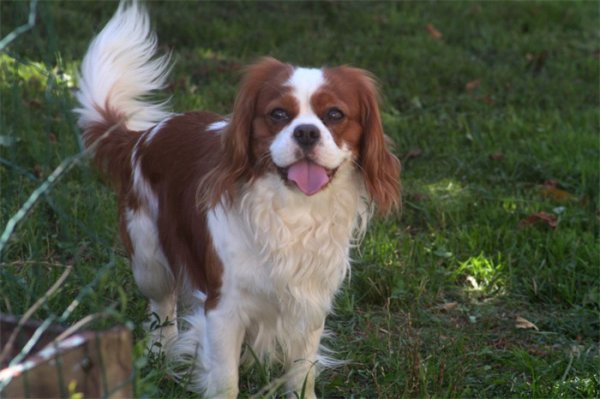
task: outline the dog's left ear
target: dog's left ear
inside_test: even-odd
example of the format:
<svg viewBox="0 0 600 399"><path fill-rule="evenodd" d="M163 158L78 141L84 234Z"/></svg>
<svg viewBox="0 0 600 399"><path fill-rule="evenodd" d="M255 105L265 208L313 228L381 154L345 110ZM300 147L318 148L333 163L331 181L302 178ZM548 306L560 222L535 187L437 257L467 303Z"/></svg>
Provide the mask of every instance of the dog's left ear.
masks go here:
<svg viewBox="0 0 600 399"><path fill-rule="evenodd" d="M357 70L359 74L360 85L361 89L359 95L361 104L361 122L363 129L361 140L359 164L361 166L367 189L373 202L377 205L379 213L384 215L389 213L400 206L400 162L390 151L391 140L384 134L379 111L378 96L375 80L367 71Z"/></svg>

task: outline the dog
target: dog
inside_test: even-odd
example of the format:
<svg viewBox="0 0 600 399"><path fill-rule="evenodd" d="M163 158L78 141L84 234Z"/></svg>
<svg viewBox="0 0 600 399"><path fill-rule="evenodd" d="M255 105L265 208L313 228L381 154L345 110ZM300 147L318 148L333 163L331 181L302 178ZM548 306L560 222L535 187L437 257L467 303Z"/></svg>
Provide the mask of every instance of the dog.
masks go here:
<svg viewBox="0 0 600 399"><path fill-rule="evenodd" d="M189 389L211 398L237 397L242 348L262 361L279 361L285 368L285 387L290 398L302 391L307 398L314 398L316 365L328 363L320 348L326 316L331 311L333 299L348 272L351 248L361 239L375 208L383 215L393 211L400 202L399 161L392 153L381 125L376 84L369 72L349 66L308 68L291 65L266 57L247 67L229 117L209 112L170 113L167 104L148 101L148 95L164 87L171 63L168 55L157 56L157 40L144 7L136 2L121 3L113 17L91 43L82 62L76 108L84 142L100 170L113 182L118 192L120 235L129 255L135 283L150 302L150 312L160 319L160 327L151 331L152 348L164 350L168 359L189 363Z"/></svg>

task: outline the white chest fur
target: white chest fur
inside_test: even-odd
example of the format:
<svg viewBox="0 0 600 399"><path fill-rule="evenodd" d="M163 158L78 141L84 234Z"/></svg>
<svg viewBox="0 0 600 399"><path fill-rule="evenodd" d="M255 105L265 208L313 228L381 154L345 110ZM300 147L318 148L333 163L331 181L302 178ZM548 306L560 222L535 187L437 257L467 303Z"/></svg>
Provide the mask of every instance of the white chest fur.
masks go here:
<svg viewBox="0 0 600 399"><path fill-rule="evenodd" d="M223 262L224 270L219 308L225 308L241 319L247 330L247 338L257 353L272 352L274 345L285 349L284 341L299 339L307 333L322 327L324 318L330 309L333 297L349 269L349 251L354 240L363 233L369 216L361 181L354 170L348 166L339 169L335 178L327 189L313 197L285 188L277 175L268 175L261 178L245 189L241 199L230 207L217 206L208 216L209 227L216 250Z"/></svg>

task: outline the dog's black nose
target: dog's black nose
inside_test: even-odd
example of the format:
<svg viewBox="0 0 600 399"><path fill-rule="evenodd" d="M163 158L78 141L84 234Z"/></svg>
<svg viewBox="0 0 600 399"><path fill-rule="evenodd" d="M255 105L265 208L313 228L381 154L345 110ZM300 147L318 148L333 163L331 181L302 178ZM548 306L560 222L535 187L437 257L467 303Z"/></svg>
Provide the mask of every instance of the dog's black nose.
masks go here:
<svg viewBox="0 0 600 399"><path fill-rule="evenodd" d="M320 137L320 132L317 126L310 124L303 124L298 126L294 129L293 136L294 138L300 146L307 148L312 147L316 144Z"/></svg>

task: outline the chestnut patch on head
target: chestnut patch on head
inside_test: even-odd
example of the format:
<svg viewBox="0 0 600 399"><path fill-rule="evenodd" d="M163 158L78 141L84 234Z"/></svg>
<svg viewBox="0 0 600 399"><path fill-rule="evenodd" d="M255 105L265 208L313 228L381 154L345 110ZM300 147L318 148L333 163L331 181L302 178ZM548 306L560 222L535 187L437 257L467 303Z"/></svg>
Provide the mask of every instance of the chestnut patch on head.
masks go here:
<svg viewBox="0 0 600 399"><path fill-rule="evenodd" d="M389 148L390 140L385 136L381 122L378 101L378 94L375 82L372 76L366 71L356 68L343 66L326 69L324 73L327 83L312 99L313 107L318 110L336 107L343 112L344 117L337 122L328 125L338 145L346 144L355 156L359 165L371 198L378 205L380 213L387 213L399 205L400 199L400 164L398 160L391 152Z"/></svg>
<svg viewBox="0 0 600 399"><path fill-rule="evenodd" d="M276 135L283 129L292 122L298 113L298 104L296 99L291 95L291 91L288 87L284 87L284 82L288 79L282 79L275 82L269 82L262 92L258 94L256 105L256 112L252 125L250 148L252 160L252 166L257 176L258 175L273 168L269 149Z"/></svg>
<svg viewBox="0 0 600 399"><path fill-rule="evenodd" d="M357 100L358 90L354 82L346 80L341 77L337 74L332 74L330 68L323 71L327 82L311 97L311 106L323 123L330 131L338 147L342 148L345 144L352 151L355 157L359 156L360 137L362 129L360 121L360 106Z"/></svg>
<svg viewBox="0 0 600 399"><path fill-rule="evenodd" d="M214 171L202 182L208 186L205 191L209 197L202 201L208 206L215 206L225 195L225 200L230 203L234 194L236 183L241 180L251 180L272 166L268 154L268 149L274 135L282 128L281 123L275 124L267 113L278 107L272 102L285 95L284 85L293 71L293 67L272 58L263 58L256 63L247 67L237 96L234 105L230 123L223 132L222 137L223 156ZM285 107L292 106L284 104L280 107L289 113L294 112ZM273 106L268 109L269 104Z"/></svg>

